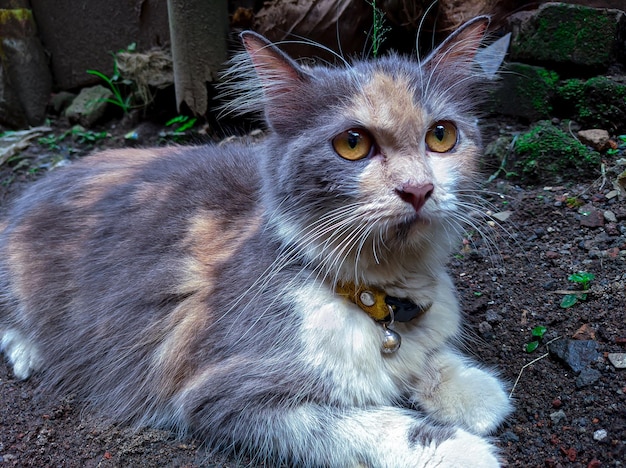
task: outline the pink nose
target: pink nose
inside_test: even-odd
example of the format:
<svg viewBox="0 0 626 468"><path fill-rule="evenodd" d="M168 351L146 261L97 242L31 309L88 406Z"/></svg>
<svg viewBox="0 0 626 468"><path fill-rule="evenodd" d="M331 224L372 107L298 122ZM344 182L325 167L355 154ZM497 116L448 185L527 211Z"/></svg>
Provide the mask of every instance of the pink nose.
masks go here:
<svg viewBox="0 0 626 468"><path fill-rule="evenodd" d="M434 190L434 185L430 183L420 185L404 184L401 189L396 189L396 191L402 200L411 204L416 212L419 212L425 203L432 194Z"/></svg>

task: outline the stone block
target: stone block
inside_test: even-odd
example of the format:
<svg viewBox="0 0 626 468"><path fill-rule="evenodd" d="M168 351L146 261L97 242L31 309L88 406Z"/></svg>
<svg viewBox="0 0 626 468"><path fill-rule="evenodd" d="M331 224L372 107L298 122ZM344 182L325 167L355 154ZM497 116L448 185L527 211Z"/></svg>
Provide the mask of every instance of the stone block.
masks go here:
<svg viewBox="0 0 626 468"><path fill-rule="evenodd" d="M512 171L529 182L560 183L572 176L577 177L581 180L594 179L599 175L600 161L600 154L588 148L570 134L547 120L536 122L527 132L518 135L513 146L513 166Z"/></svg>
<svg viewBox="0 0 626 468"><path fill-rule="evenodd" d="M113 73L113 53L126 48L132 43L137 43L137 50L141 51L168 44L170 40L166 0L116 0L79 2L75 0L30 0L38 28L40 37L50 57L50 67L57 86L63 90L69 90L98 83L98 79L85 71L89 69L97 69L110 77Z"/></svg>
<svg viewBox="0 0 626 468"><path fill-rule="evenodd" d="M553 112L551 101L555 93L558 80L558 75L554 72L541 67L533 66L520 63L510 63L505 66L500 75L501 81L492 96L493 110L498 113L522 118L532 121L549 118Z"/></svg>
<svg viewBox="0 0 626 468"><path fill-rule="evenodd" d="M107 100L113 97L112 91L100 85L87 88L83 88L76 98L72 102L65 112L66 117L73 123L77 123L87 128L92 127L104 114L108 105Z"/></svg>
<svg viewBox="0 0 626 468"><path fill-rule="evenodd" d="M586 128L602 128L619 133L626 132L626 82L621 82L616 79L604 76L598 76L587 80L577 79L564 80L557 88L554 102L555 114L561 117L573 119Z"/></svg>
<svg viewBox="0 0 626 468"><path fill-rule="evenodd" d="M546 3L533 12L522 12L511 16L509 20L512 33L510 60L538 64L554 63L559 71L566 71L574 77L578 73L586 75L599 71L605 71L614 60L624 60L626 35L626 12L614 9L598 9L585 6L560 3Z"/></svg>

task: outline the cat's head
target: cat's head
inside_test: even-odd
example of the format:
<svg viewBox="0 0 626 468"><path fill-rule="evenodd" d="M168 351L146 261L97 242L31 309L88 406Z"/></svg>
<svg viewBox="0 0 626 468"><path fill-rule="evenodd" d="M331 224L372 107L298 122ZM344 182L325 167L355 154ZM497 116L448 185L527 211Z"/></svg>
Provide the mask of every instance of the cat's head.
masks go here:
<svg viewBox="0 0 626 468"><path fill-rule="evenodd" d="M480 148L480 137L473 111L482 76L475 68L474 60L489 20L482 16L466 24L447 39L423 61L393 55L370 61L359 61L340 67L302 67L262 37L252 32L243 32L242 37L248 56L248 71L253 71L255 78L248 83L248 93L238 102L262 107L270 133L266 142L263 166L265 199L269 215L283 243L328 272L347 269L357 271L425 253L431 247L449 246L449 233L457 231L460 223L460 193L472 178Z"/></svg>

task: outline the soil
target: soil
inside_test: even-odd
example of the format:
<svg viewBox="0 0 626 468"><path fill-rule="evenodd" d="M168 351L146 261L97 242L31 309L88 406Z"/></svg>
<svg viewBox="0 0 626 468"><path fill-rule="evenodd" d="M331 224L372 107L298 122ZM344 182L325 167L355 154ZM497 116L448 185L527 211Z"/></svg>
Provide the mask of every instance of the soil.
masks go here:
<svg viewBox="0 0 626 468"><path fill-rule="evenodd" d="M599 169L586 180L568 180L565 173L561 184L545 187L498 179L486 185L481 195L485 208L477 211L476 226L469 230L449 263L467 319L464 347L466 352L484 365L496 367L511 386L516 411L495 434L505 465L519 467L609 467L626 465L626 370L616 368L607 360L608 353L626 353L626 203L611 195L613 175L603 178ZM246 463L208 455L197 440L179 440L167 432L148 428L135 430L110 424L92 414L86 414L72 397L52 398L37 391L37 376L27 381L17 381L5 363L0 360L0 466L68 467L171 466L237 467ZM45 144L35 143L0 171L0 213L11 199L57 160L77 158L98 149L136 144L144 146L169 142L176 137L162 138L158 133L169 130L163 124L116 119L94 132L107 131L110 136L91 142L79 142L77 134ZM557 343L576 339L589 341L598 351L580 374L547 349ZM560 307L565 291L582 289L567 278L578 270L595 274L586 298L567 308ZM524 347L533 340L532 330L540 325L547 329L535 351L528 353ZM198 125L191 143L214 139L217 132ZM70 126L61 119L53 120L53 134L62 135ZM612 169L623 154L605 158L605 166ZM123 138L130 130L139 128L139 140ZM489 219L486 209L497 218Z"/></svg>

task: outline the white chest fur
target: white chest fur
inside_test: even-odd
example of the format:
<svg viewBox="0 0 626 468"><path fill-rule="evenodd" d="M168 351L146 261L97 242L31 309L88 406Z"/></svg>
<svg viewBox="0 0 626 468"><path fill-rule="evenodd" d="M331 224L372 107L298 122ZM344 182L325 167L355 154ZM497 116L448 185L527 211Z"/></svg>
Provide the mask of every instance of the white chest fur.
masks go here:
<svg viewBox="0 0 626 468"><path fill-rule="evenodd" d="M414 376L420 374L428 353L435 347L441 345L450 335L455 333L458 326L456 303L451 293L437 295L443 296L417 324L397 324L396 328L402 336L403 344L399 351L391 355L381 354L382 327L357 306L345 299L335 295L322 284L310 282L295 289L290 298L296 309L302 316L302 325L299 336L302 346L301 358L312 371L321 375L325 385L331 392L330 399L340 404L361 406L375 404L391 404L408 389Z"/></svg>

